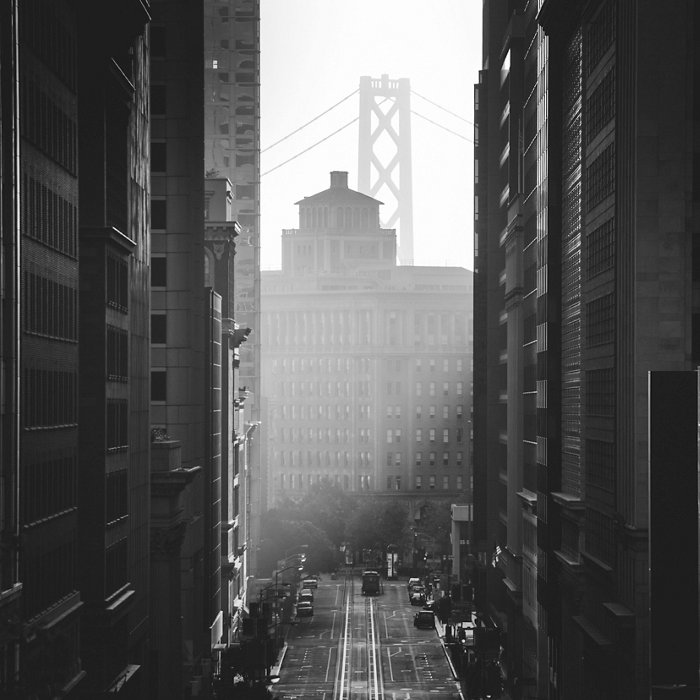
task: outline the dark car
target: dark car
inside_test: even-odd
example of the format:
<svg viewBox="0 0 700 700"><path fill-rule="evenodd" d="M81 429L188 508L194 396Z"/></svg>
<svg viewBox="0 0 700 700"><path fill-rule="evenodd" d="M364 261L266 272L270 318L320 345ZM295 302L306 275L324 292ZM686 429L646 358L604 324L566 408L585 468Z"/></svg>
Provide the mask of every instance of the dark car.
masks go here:
<svg viewBox="0 0 700 700"><path fill-rule="evenodd" d="M302 587L308 589L317 589L318 585L318 578L315 576L307 576L302 581Z"/></svg>
<svg viewBox="0 0 700 700"><path fill-rule="evenodd" d="M297 604L296 611L297 617L308 617L313 616L314 612L312 603L307 601L302 601Z"/></svg>
<svg viewBox="0 0 700 700"><path fill-rule="evenodd" d="M426 593L425 589L421 586L413 586L409 593L409 600L412 605L421 605L425 604L426 600Z"/></svg>
<svg viewBox="0 0 700 700"><path fill-rule="evenodd" d="M415 614L414 619L414 627L421 629L433 629L435 625L434 615L432 611L428 610L421 610Z"/></svg>

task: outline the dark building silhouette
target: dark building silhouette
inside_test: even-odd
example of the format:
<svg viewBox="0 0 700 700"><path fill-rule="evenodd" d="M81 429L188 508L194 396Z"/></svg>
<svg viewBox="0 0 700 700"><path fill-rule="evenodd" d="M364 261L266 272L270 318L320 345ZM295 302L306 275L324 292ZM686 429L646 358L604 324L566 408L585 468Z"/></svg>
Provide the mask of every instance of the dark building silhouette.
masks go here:
<svg viewBox="0 0 700 700"><path fill-rule="evenodd" d="M0 694L4 697L97 697L104 693L138 693L144 688L148 646L148 468L150 433L148 422L148 117L147 2L106 3L99 6L75 2L4 2L0 3L0 82L2 166L2 423L0 430L2 484L0 570ZM111 30L105 35L95 30L106 23Z"/></svg>
<svg viewBox="0 0 700 700"><path fill-rule="evenodd" d="M698 365L696 272L698 203L698 108L697 7L684 1L662 15L652 4L612 0L584 4L549 0L537 2L484 3L484 61L475 95L475 368L474 423L475 526L482 565L477 596L505 632L505 661L510 677L519 677L519 696L557 699L666 697L651 683L685 683L676 697L697 696L697 662L694 682L671 672L649 677L658 659L650 658L649 557L650 516L649 445L649 374L695 370ZM686 528L697 559L697 506L689 514L687 504L678 515L679 537ZM658 620L678 609L665 595L651 599L651 617ZM683 587L690 611L697 610L697 574L693 594ZM680 635L667 640L682 658ZM697 625L687 644L697 649Z"/></svg>

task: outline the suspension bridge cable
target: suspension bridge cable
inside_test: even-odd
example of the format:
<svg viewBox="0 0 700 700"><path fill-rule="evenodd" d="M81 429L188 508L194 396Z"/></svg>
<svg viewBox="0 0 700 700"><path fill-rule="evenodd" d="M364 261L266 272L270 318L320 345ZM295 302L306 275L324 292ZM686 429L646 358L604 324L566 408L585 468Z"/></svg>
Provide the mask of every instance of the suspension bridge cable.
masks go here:
<svg viewBox="0 0 700 700"><path fill-rule="evenodd" d="M360 89L355 89L355 90L327 109L317 115L312 119L269 146L261 150L261 154L268 150L281 143L287 139L329 112L338 106L357 93Z"/></svg>
<svg viewBox="0 0 700 700"><path fill-rule="evenodd" d="M445 108L424 96L411 89L411 93L412 93L436 107L469 124L473 126L473 122L452 111Z"/></svg>
<svg viewBox="0 0 700 700"><path fill-rule="evenodd" d="M268 170L262 173L261 172L261 177L270 173L283 166L322 143L343 130L359 120L359 117L356 117L325 137L290 158Z"/></svg>
<svg viewBox="0 0 700 700"><path fill-rule="evenodd" d="M413 110L411 110L411 113L452 134L460 138L473 144L474 140L450 129L436 122Z"/></svg>

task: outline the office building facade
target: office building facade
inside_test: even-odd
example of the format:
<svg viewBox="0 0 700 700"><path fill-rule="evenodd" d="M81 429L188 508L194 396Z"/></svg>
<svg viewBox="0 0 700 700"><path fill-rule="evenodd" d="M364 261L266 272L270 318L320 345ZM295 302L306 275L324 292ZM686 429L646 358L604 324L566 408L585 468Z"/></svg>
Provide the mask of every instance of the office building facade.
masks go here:
<svg viewBox="0 0 700 700"><path fill-rule="evenodd" d="M649 698L648 499L648 371L691 370L697 366L694 253L698 195L697 175L689 165L697 157L692 114L697 120L697 60L693 46L699 13L689 2L662 16L644 4L611 0L579 5L556 1L484 3L484 66L476 89L475 208L475 516L482 566L478 595L505 632L507 665L511 678L519 677L521 697L575 698Z"/></svg>
<svg viewBox="0 0 700 700"><path fill-rule="evenodd" d="M2 615L0 694L9 697L89 697L110 692L138 693L145 688L148 656L148 468L150 436L148 425L148 49L147 44L148 2L109 3L96 10L70 2L7 2L1 3L2 176L3 298L2 310L3 421L0 435L3 490L0 604ZM95 25L110 22L109 40L97 38Z"/></svg>
<svg viewBox="0 0 700 700"><path fill-rule="evenodd" d="M263 272L263 364L264 394L269 403L268 447L271 503L285 497L299 497L315 483L326 480L349 492L411 496L417 510L424 498L463 498L469 483L469 463L471 356L470 315L471 273L463 269L396 265L396 233L379 225L379 201L348 188L346 172L332 172L330 188L299 201L299 228L282 232L282 270Z"/></svg>

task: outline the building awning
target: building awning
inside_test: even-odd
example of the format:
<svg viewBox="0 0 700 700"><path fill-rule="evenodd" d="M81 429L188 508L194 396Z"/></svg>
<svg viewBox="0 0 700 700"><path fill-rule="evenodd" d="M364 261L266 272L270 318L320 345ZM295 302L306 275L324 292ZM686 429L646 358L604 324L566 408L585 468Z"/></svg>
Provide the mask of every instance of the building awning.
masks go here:
<svg viewBox="0 0 700 700"><path fill-rule="evenodd" d="M596 645L603 647L611 646L611 641L589 620L584 616L572 616L574 621Z"/></svg>

